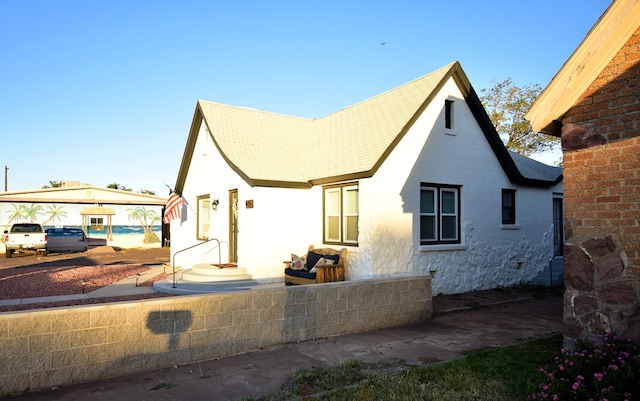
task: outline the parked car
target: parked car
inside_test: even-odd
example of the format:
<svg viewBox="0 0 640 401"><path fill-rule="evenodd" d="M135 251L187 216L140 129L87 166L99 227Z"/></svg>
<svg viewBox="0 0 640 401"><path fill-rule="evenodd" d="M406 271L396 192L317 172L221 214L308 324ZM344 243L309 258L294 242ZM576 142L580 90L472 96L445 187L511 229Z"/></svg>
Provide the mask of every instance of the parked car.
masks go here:
<svg viewBox="0 0 640 401"><path fill-rule="evenodd" d="M88 248L88 241L82 229L78 228L71 228L63 227L61 228L49 228L45 230L48 236L48 247L49 252L69 252L86 251Z"/></svg>
<svg viewBox="0 0 640 401"><path fill-rule="evenodd" d="M10 229L4 231L4 239L6 250L6 257L11 258L14 252L18 252L22 253L35 252L47 255L47 247L48 237L40 224L34 223L14 223Z"/></svg>

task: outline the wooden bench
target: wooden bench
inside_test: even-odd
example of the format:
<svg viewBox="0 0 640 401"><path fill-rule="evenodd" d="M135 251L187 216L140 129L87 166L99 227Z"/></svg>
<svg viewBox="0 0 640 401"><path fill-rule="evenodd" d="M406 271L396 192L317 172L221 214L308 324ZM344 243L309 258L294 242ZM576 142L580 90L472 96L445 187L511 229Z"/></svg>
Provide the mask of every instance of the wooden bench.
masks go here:
<svg viewBox="0 0 640 401"><path fill-rule="evenodd" d="M345 281L345 269L344 265L346 260L347 249L336 250L331 248L316 248L312 245L308 248L307 259L307 269L299 270L295 270L290 267L290 261L285 261L285 285L297 285L323 283L341 281ZM322 257L333 259L337 258L337 262L331 265L314 265L318 269L314 274L309 271L314 267L308 265L313 264Z"/></svg>

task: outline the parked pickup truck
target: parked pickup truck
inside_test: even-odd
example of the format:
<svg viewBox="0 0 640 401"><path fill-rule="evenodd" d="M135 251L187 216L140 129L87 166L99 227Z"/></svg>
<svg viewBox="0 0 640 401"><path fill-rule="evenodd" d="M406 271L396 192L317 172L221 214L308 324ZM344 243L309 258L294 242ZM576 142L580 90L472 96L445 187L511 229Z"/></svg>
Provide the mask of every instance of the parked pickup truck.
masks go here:
<svg viewBox="0 0 640 401"><path fill-rule="evenodd" d="M6 249L6 257L11 258L14 252L39 252L45 255L47 254L47 243L48 237L41 225L36 223L17 223L12 225L10 229L4 231L4 241Z"/></svg>

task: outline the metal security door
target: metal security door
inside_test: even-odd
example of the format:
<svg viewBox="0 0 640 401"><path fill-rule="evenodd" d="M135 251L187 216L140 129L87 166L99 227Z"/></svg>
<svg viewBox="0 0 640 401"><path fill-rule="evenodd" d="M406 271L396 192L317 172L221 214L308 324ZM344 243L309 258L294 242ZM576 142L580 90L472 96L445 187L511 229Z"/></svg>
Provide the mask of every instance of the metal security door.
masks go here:
<svg viewBox="0 0 640 401"><path fill-rule="evenodd" d="M563 202L563 197L554 196L553 201L553 212L554 234L554 255L561 255L564 242L565 238L564 231Z"/></svg>

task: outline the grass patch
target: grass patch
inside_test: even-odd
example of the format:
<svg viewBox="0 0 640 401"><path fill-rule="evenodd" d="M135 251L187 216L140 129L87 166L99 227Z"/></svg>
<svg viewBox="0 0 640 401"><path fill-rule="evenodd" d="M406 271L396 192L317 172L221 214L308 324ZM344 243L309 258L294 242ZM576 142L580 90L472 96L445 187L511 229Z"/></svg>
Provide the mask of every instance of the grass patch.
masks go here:
<svg viewBox="0 0 640 401"><path fill-rule="evenodd" d="M153 391L166 389L170 389L176 386L175 384L171 383L166 383L162 382L150 389L150 391Z"/></svg>
<svg viewBox="0 0 640 401"><path fill-rule="evenodd" d="M272 401L306 399L338 401L367 400L393 401L400 400L459 401L502 401L525 400L539 385L539 368L551 362L562 345L562 335L557 335L553 337L507 347L491 349L469 353L462 358L452 361L427 367L406 366L400 361L383 364L368 364L358 361L350 361L330 369L312 369L298 371L292 374L288 383L278 392L255 398L246 398L245 401Z"/></svg>

